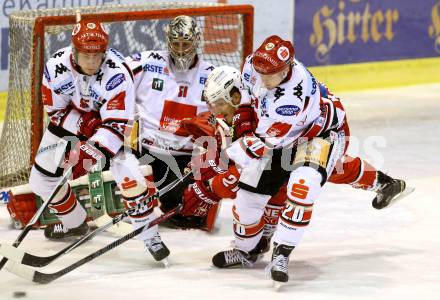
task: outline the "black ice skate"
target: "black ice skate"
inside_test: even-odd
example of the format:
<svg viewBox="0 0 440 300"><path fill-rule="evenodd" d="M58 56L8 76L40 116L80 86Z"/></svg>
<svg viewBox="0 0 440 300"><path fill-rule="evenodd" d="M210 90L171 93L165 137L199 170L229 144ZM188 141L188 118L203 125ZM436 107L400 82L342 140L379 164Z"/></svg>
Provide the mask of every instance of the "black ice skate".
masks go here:
<svg viewBox="0 0 440 300"><path fill-rule="evenodd" d="M253 256L258 256L262 255L270 250L270 246L271 236L265 236L263 235L258 243L254 249L249 252L250 255Z"/></svg>
<svg viewBox="0 0 440 300"><path fill-rule="evenodd" d="M153 237L144 241L145 245L145 247L150 253L156 261L163 261L166 267L167 265L168 267L168 263L165 259L169 256L170 252L166 245L162 241L160 236L159 233L155 233L157 234Z"/></svg>
<svg viewBox="0 0 440 300"><path fill-rule="evenodd" d="M282 283L286 283L289 280L288 271L289 256L295 246L289 246L281 244L274 243L274 247L272 255L272 260L266 268L266 271L270 272L272 280L274 281L274 287L279 288Z"/></svg>
<svg viewBox="0 0 440 300"><path fill-rule="evenodd" d="M399 179L395 179L378 170L377 181L378 186L376 190L377 195L372 202L372 206L377 209L381 209L386 207L398 200L402 198L412 192L415 189L407 187L405 181Z"/></svg>
<svg viewBox="0 0 440 300"><path fill-rule="evenodd" d="M60 240L72 237L80 237L88 233L89 229L89 227L86 222L85 222L78 226L79 227L69 229L65 227L62 223L58 224L52 224L47 226L44 231L44 234L47 239L54 240Z"/></svg>
<svg viewBox="0 0 440 300"><path fill-rule="evenodd" d="M222 268L226 268L238 266L247 267L252 267L257 258L257 255L251 255L241 250L235 248L230 250L220 252L213 256L212 262L215 267Z"/></svg>

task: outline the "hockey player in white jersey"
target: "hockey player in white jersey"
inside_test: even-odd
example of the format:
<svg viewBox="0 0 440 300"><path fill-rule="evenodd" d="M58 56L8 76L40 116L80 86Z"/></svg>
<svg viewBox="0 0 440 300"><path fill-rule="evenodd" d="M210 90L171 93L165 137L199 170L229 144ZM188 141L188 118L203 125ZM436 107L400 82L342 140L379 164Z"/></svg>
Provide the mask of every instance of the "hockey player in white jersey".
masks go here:
<svg viewBox="0 0 440 300"><path fill-rule="evenodd" d="M55 188L61 176L68 166L72 166L73 180L86 174L92 166L108 167L111 161L112 172L119 187L126 206L132 206L140 199L154 192L154 188L148 188L148 184L140 171L137 160L132 153L123 153L122 148L125 136L129 134L135 107L133 76L123 56L115 50L108 47L108 35L101 23L95 20L83 20L74 26L72 34L72 45L56 52L46 63L42 83L42 99L50 121L41 141L30 176L30 185L33 191L43 199L47 199ZM45 236L50 239L58 239L85 234L88 230L86 219L86 211L78 201L69 184L65 183L49 206L62 223L45 228ZM170 253L160 240L156 226L140 235L148 249L158 261ZM133 226L137 228L153 217L151 213L154 203L149 203L148 207L131 217Z"/></svg>
<svg viewBox="0 0 440 300"><path fill-rule="evenodd" d="M242 137L226 151L236 164L243 167L234 208L235 249L218 253L213 258L213 263L218 267L225 267L252 262L252 258L249 254L258 242L262 233L261 217L267 200L279 189L284 180L288 179L287 194L287 202L281 214L274 240L274 250L271 263L268 267L274 281L284 282L288 280L287 264L290 253L299 242L304 231L310 220L314 201L318 196L322 186L327 180L337 183L346 183L375 190L377 194L372 206L379 209L384 207L406 188L404 181L394 179L371 167L364 169L359 165L364 162L358 158L344 161L346 148L345 137L349 133L344 110L338 99L327 92L299 62L294 59L294 49L290 42L284 41L275 35L266 40L254 54L248 58L243 70L244 81L254 96L252 100L253 107L240 107L234 117L235 134ZM214 90L211 95L219 96L223 94ZM264 169L269 164L272 169ZM220 99L214 97L211 102ZM333 169L337 163L339 168Z"/></svg>
<svg viewBox="0 0 440 300"><path fill-rule="evenodd" d="M167 51L148 51L134 54L127 58L127 62L132 70L135 78L136 100L140 124L140 137L142 144L141 162L152 165L154 179L158 189L179 177L191 159L191 155L194 147L190 137L180 125L183 119L194 117L200 113L208 110L206 104L201 97L205 82L209 74L215 68L211 64L201 59L197 53L201 32L194 19L187 16L178 16L172 20L166 28ZM178 205L181 201L182 188L162 196L160 200L162 211L166 212ZM168 222L178 227L200 227L204 219L197 217L183 217L179 215L172 218Z"/></svg>

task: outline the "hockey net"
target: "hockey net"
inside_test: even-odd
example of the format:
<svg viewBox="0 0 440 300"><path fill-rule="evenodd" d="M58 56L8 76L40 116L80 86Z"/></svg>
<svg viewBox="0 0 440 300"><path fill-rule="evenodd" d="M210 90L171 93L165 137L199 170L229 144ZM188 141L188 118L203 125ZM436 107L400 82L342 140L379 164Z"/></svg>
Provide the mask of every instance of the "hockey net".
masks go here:
<svg viewBox="0 0 440 300"><path fill-rule="evenodd" d="M124 5L38 10L14 13L10 17L10 63L8 97L4 124L0 142L0 188L27 183L31 167L46 124L40 93L41 81L45 61L57 50L70 44L70 38L77 10L81 13L82 18L96 17L107 26L110 38L110 46L125 55L146 50L166 50L166 42L164 34L164 26L175 16L184 14L195 17L202 31L202 40L198 51L201 57L215 65L228 65L240 68L246 56L252 51L253 33L253 7L249 5L227 5L211 3L189 3L178 2L174 3L150 3L142 5Z"/></svg>

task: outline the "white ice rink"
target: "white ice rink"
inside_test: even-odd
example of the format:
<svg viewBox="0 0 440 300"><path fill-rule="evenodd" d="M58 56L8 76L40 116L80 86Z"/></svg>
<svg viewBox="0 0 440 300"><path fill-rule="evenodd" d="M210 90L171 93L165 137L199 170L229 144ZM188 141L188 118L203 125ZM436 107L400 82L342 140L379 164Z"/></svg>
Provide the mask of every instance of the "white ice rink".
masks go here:
<svg viewBox="0 0 440 300"><path fill-rule="evenodd" d="M212 234L198 231L162 230L162 237L172 252L170 257L171 267L167 270L152 260L150 255L144 252L140 241L129 241L97 259L47 285L38 285L1 270L0 275L0 300L11 299L14 291L25 291L28 299L52 300L85 299L239 299L244 300L267 299L376 299L440 299L440 85L424 85L404 88L340 94L347 110L352 134L356 139L350 152L354 154L360 149L360 154L393 176L407 179L408 184L416 188L415 192L388 209L377 211L370 206L373 193L353 189L348 186L327 185L315 205L312 222L300 245L293 251L289 268L290 282L276 293L271 287L271 281L263 271L270 258L268 254L251 269L218 270L211 266L211 258L216 252L227 248L231 240L231 202L224 203L218 220L218 230ZM88 242L85 246L58 260L44 270L53 272L105 245L115 239L109 233ZM39 255L51 255L66 244L45 241L42 231L32 231L20 247ZM0 243L12 243L19 233L9 227L9 219L5 207L0 207Z"/></svg>

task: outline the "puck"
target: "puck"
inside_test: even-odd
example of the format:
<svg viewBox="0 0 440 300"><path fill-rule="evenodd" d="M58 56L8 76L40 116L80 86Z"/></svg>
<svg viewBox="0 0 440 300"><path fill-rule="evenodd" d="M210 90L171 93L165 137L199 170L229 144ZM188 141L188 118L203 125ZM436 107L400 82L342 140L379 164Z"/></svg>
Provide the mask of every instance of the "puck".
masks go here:
<svg viewBox="0 0 440 300"><path fill-rule="evenodd" d="M13 297L16 298L21 298L26 296L26 292L22 291L17 291L13 292Z"/></svg>

